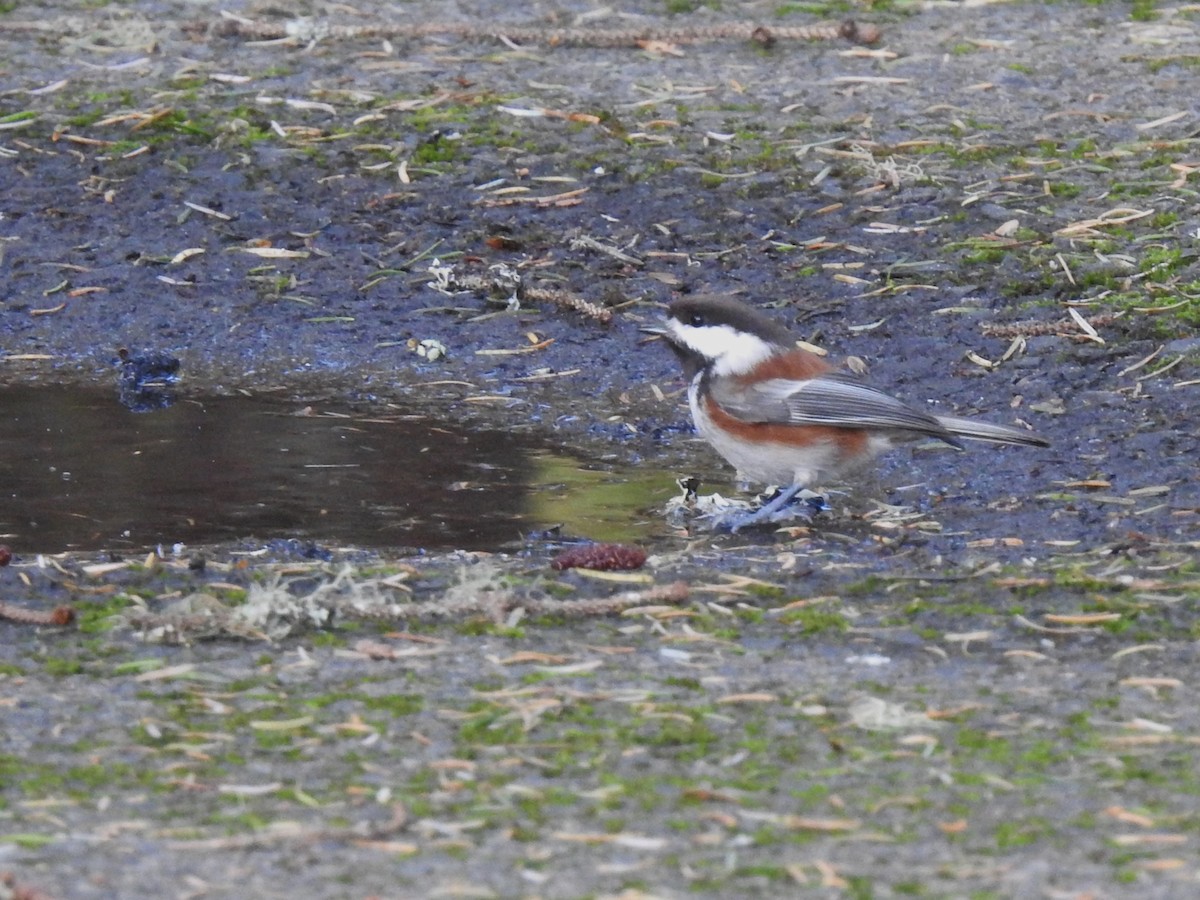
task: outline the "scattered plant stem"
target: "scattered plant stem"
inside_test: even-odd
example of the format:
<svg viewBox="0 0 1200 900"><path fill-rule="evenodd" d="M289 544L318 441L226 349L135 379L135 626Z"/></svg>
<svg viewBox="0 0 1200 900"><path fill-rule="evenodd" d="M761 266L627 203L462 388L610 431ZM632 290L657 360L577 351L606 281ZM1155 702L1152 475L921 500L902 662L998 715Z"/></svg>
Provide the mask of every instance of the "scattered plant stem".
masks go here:
<svg viewBox="0 0 1200 900"><path fill-rule="evenodd" d="M71 607L62 605L48 611L31 609L0 602L0 619L11 621L21 624L53 626L65 626L71 624L75 618L75 611Z"/></svg>
<svg viewBox="0 0 1200 900"><path fill-rule="evenodd" d="M702 26L625 28L621 29L513 27L474 22L379 22L367 25L338 25L316 18L296 19L284 22L256 21L224 13L225 17L207 29L213 34L251 41L279 41L310 42L320 40L375 39L403 40L439 35L449 35L470 40L499 40L511 43L590 47L638 47L653 44L689 44L728 40L752 41L765 47L783 41L825 41L843 39L862 44L873 44L880 40L883 31L876 25L848 20L841 23L766 27L750 22L731 22ZM197 22L190 30L201 31L208 26Z"/></svg>

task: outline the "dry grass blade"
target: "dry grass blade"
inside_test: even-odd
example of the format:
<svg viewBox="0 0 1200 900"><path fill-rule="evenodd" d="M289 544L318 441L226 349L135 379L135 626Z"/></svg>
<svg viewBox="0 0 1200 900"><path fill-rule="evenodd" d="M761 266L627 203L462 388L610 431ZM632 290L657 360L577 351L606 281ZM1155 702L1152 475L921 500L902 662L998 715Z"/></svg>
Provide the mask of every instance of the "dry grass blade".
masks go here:
<svg viewBox="0 0 1200 900"><path fill-rule="evenodd" d="M1066 237L1099 236L1103 234L1099 229L1126 224L1153 215L1155 210L1139 210L1123 207L1119 207L1108 211L1095 218L1083 220L1064 227L1054 232L1055 236Z"/></svg>
<svg viewBox="0 0 1200 900"><path fill-rule="evenodd" d="M571 240L568 244L572 250L590 249L607 255L621 262L639 267L644 265L644 261L628 254L616 247L604 243L586 235L582 235Z"/></svg>
<svg viewBox="0 0 1200 900"><path fill-rule="evenodd" d="M1043 616L1044 621L1054 624L1075 625L1090 625L1118 621L1123 617L1120 613L1091 613L1087 614L1047 614Z"/></svg>
<svg viewBox="0 0 1200 900"><path fill-rule="evenodd" d="M1076 308L1071 307L1067 310L1070 316L1088 338L1099 344L1105 344L1104 340L1100 337L1095 328L1083 316Z"/></svg>
<svg viewBox="0 0 1200 900"><path fill-rule="evenodd" d="M785 816L782 822L789 829L800 831L837 832L853 831L861 826L860 820L850 819L820 818L797 816Z"/></svg>
<svg viewBox="0 0 1200 900"><path fill-rule="evenodd" d="M1137 380L1139 382L1154 378L1166 373L1184 361L1186 357L1182 354L1171 361L1141 376Z"/></svg>
<svg viewBox="0 0 1200 900"><path fill-rule="evenodd" d="M1179 120L1188 115L1188 110L1182 110L1159 118L1151 121L1137 124L1133 127L1139 131L1148 131Z"/></svg>
<svg viewBox="0 0 1200 900"><path fill-rule="evenodd" d="M560 208L578 205L582 200L582 195L588 193L590 189L586 187L551 195L531 196L512 196L495 199L487 198L481 198L475 202L487 208L493 208L527 204L542 208L556 207Z"/></svg>
<svg viewBox="0 0 1200 900"><path fill-rule="evenodd" d="M738 814L748 821L756 821L783 828L798 831L845 832L857 830L862 824L860 820L845 818L833 818L813 817L752 810L743 810Z"/></svg>
<svg viewBox="0 0 1200 900"><path fill-rule="evenodd" d="M1083 627L1069 627L1057 628L1040 625L1019 614L1013 617L1014 621L1026 628L1040 633L1064 635L1081 634L1086 634L1093 633L1094 629Z"/></svg>
<svg viewBox="0 0 1200 900"><path fill-rule="evenodd" d="M1165 345L1161 345L1148 355L1137 362L1128 366L1117 373L1119 377L1129 374L1145 366L1159 355L1163 350Z"/></svg>
<svg viewBox="0 0 1200 900"><path fill-rule="evenodd" d="M184 200L183 204L189 208L204 215L224 221L232 221L233 217L229 215L199 204Z"/></svg>
<svg viewBox="0 0 1200 900"><path fill-rule="evenodd" d="M309 251L288 250L284 248L264 247L240 247L233 250L266 259L301 259L310 257Z"/></svg>

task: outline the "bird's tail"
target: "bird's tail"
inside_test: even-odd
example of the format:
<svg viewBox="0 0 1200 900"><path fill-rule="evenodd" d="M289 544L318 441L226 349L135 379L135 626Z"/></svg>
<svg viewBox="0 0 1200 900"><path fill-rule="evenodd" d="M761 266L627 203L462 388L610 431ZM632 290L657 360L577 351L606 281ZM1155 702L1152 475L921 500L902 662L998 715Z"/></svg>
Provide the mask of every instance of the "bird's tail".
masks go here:
<svg viewBox="0 0 1200 900"><path fill-rule="evenodd" d="M938 415L937 420L950 434L969 439L1004 444L1016 444L1043 447L1050 446L1049 442L1032 431L1026 431L974 419Z"/></svg>

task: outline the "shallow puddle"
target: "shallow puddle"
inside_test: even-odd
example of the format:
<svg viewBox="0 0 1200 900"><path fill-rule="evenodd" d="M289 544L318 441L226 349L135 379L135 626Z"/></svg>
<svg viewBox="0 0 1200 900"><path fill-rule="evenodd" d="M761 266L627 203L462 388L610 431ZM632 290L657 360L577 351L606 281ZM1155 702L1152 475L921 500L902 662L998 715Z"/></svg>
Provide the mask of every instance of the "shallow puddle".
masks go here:
<svg viewBox="0 0 1200 900"><path fill-rule="evenodd" d="M561 525L564 537L633 541L663 529L661 516L651 513L675 491L667 472L621 472L564 455L520 434L467 431L382 409L378 415L241 398L182 399L168 408L139 414L123 407L114 395L60 388L1 387L0 396L0 535L18 553L140 548L249 539L318 541L324 546L493 549L517 546L527 536Z"/></svg>

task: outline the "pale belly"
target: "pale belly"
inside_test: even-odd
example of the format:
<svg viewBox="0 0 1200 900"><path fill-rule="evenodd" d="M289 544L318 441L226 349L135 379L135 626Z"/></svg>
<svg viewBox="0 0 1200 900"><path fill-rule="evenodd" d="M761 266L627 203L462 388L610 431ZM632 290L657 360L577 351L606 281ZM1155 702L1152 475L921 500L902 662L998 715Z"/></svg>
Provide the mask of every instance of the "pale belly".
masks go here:
<svg viewBox="0 0 1200 900"><path fill-rule="evenodd" d="M698 382L694 381L689 387L689 404L697 432L747 480L769 485L786 486L796 484L811 488L825 484L845 472L865 463L891 446L891 441L883 436L871 436L866 451L850 463L842 457L833 441L817 442L804 447L778 443L750 443L717 428L698 401Z"/></svg>

